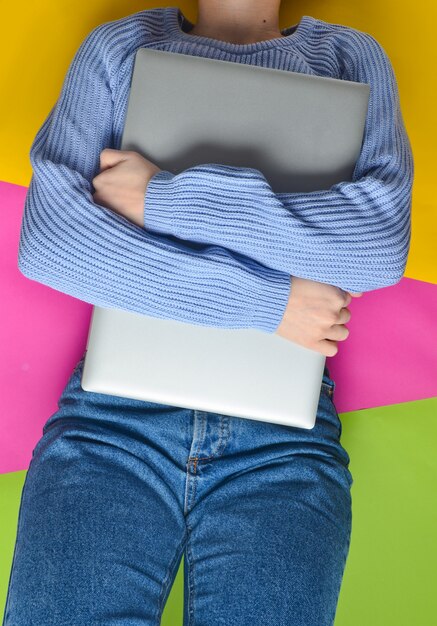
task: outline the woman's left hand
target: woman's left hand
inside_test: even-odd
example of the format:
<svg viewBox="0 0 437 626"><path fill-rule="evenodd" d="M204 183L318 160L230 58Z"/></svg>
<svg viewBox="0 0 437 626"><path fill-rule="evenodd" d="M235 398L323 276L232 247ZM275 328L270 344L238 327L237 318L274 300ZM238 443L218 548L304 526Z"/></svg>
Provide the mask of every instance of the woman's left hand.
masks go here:
<svg viewBox="0 0 437 626"><path fill-rule="evenodd" d="M105 148L100 155L100 173L92 179L92 183L95 189L93 196L95 202L122 215L139 226L144 227L144 204L147 185L152 176L158 172L160 168L137 152L130 150L120 150Z"/></svg>

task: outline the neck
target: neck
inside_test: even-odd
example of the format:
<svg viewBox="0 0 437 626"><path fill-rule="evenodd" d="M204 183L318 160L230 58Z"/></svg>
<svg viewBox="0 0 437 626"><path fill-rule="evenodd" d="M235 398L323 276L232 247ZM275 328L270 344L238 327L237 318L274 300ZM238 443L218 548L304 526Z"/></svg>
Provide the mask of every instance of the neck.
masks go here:
<svg viewBox="0 0 437 626"><path fill-rule="evenodd" d="M199 35L238 44L246 44L282 36L279 26L279 9L281 0L198 0L198 16L197 21L190 33L194 35Z"/></svg>

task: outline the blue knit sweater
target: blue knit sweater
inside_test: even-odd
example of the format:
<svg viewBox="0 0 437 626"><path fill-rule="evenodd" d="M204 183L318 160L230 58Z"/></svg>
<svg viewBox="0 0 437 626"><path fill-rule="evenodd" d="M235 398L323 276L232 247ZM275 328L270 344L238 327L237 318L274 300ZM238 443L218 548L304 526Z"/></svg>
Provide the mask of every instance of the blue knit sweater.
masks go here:
<svg viewBox="0 0 437 626"><path fill-rule="evenodd" d="M281 322L292 288L293 275L331 284L349 291L368 291L398 283L404 272L409 248L413 167L412 149L403 122L395 74L386 52L371 34L304 15L298 24L282 30L283 37L246 44L236 44L187 33L192 25L177 6L144 10L97 26L84 39L70 64L59 97L37 133L29 152L33 173L27 193L20 235L18 267L25 276L89 303L180 321L226 328L254 328L273 333ZM200 164L175 174L162 169L149 180L144 199L144 228L94 202L92 180L99 172L99 156L104 147L120 148L135 52L140 46L175 52L368 83L372 86L364 139L352 181L337 183L330 188L309 193L274 193L260 170L212 163Z"/></svg>

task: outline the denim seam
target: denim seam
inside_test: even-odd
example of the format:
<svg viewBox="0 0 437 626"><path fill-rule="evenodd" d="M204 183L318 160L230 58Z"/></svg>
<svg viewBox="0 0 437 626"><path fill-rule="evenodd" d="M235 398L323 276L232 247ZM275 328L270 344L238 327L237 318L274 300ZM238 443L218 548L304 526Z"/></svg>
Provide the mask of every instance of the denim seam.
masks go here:
<svg viewBox="0 0 437 626"><path fill-rule="evenodd" d="M185 509L187 533L186 547L187 579L184 583L188 589L187 607L188 623L183 626L190 626L194 621L194 562L191 545L192 528L187 518L190 511L190 504L194 502L197 482L197 466L198 456L189 459L187 463L186 495L185 500ZM191 473L191 467L193 467L193 473ZM199 446L196 452L199 453Z"/></svg>
<svg viewBox="0 0 437 626"><path fill-rule="evenodd" d="M193 438L197 437L197 417L200 417L201 421L201 425L200 434L198 438L195 455L194 457L190 456L188 457L186 465L187 470L186 483L186 490L184 508L184 513L187 514L189 510L190 504L195 499L196 487L196 482L195 480L197 467L198 455L200 450L201 442L203 441L204 431L206 420L204 412L196 410L194 412L194 419ZM194 469L193 476L193 480L191 480L191 476L190 469L192 465Z"/></svg>
<svg viewBox="0 0 437 626"><path fill-rule="evenodd" d="M201 446L205 439L206 430L207 424L207 418L205 412L202 411L201 414L202 425L201 430L201 436L198 442L198 449L197 451L199 452Z"/></svg>
<svg viewBox="0 0 437 626"><path fill-rule="evenodd" d="M178 567L180 560L185 548L185 544L188 537L188 531L186 531L180 545L173 558L170 564L165 577L163 581L160 595L158 599L158 609L156 617L156 624L159 626L161 622L162 615L171 585L177 572L176 568Z"/></svg>
<svg viewBox="0 0 437 626"><path fill-rule="evenodd" d="M188 622L185 626L189 626L194 623L194 561L191 547L191 543L190 539L191 537L192 529L187 520L188 535L186 545L186 551L188 579L185 583L187 585L188 593L187 606Z"/></svg>
<svg viewBox="0 0 437 626"><path fill-rule="evenodd" d="M187 468L186 473L185 489L184 508L184 515L188 515L187 514L189 510L190 500L191 500L190 493L192 483L190 473L190 469L191 461L188 461L186 465Z"/></svg>
<svg viewBox="0 0 437 626"><path fill-rule="evenodd" d="M217 456L218 450L219 452L223 436L223 423L222 416L220 416L220 426L219 437L218 442L214 450L212 451L210 456L206 457L198 457L197 455L197 461L204 460L212 459L213 457Z"/></svg>
<svg viewBox="0 0 437 626"><path fill-rule="evenodd" d="M187 463L187 480L186 482L187 486L186 490L185 507L185 512L186 516L189 512L191 502L194 502L196 493L197 481L197 466L198 458L194 456L194 459L189 459ZM193 472L191 475L190 468L193 467Z"/></svg>
<svg viewBox="0 0 437 626"><path fill-rule="evenodd" d="M220 418L220 422L221 426L220 431L220 435L217 446L213 454L216 457L221 455L226 446L227 441L229 437L229 416L221 415ZM226 428L227 433L227 437L223 436Z"/></svg>
<svg viewBox="0 0 437 626"><path fill-rule="evenodd" d="M199 432L196 450L194 459L195 458L197 458L200 450L201 444L203 440L205 432L206 420L206 418L204 412L195 410L194 414L195 416L195 421L194 436L196 436L196 421L197 423L196 417L200 417L201 423L200 434ZM191 458L193 457L189 457L189 459Z"/></svg>
<svg viewBox="0 0 437 626"><path fill-rule="evenodd" d="M195 456L189 456L188 461L194 461L197 466L198 461L204 461L212 459L218 457L223 450L224 450L226 446L227 440L224 435L225 427L227 431L227 435L229 435L229 417L222 415L220 418L220 433L218 442L216 447L210 456L202 457L198 456L200 446L199 444L197 448L197 452Z"/></svg>
<svg viewBox="0 0 437 626"><path fill-rule="evenodd" d="M226 446L227 438L223 435L226 428L228 436L229 434L229 416L225 415L220 415L220 433L217 445L210 456L199 456L200 449L206 429L206 414L202 411L196 411L197 414L201 413L202 425L201 434L200 434L195 455L188 457L188 461L196 461L196 465L198 461L206 461L218 456L222 453Z"/></svg>
<svg viewBox="0 0 437 626"><path fill-rule="evenodd" d="M219 437L216 448L214 450L209 458L217 457L223 448L223 441L225 416L221 415L220 416L220 432ZM200 460L205 460L203 459L197 459Z"/></svg>

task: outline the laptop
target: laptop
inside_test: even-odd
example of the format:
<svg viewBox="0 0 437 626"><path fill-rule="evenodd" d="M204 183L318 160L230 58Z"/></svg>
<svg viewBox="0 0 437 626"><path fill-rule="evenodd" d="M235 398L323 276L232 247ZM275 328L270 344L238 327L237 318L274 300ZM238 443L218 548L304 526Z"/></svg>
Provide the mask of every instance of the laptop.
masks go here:
<svg viewBox="0 0 437 626"><path fill-rule="evenodd" d="M361 83L141 47L135 55L125 122L120 149L137 151L164 169L177 173L196 164L212 162L237 166L254 167L263 172L275 192L308 192L327 188L340 181L350 181L361 149L371 85ZM253 329L225 329L158 318L119 309L94 306L92 313L81 380L83 390L309 429L315 425L326 356L278 336Z"/></svg>

